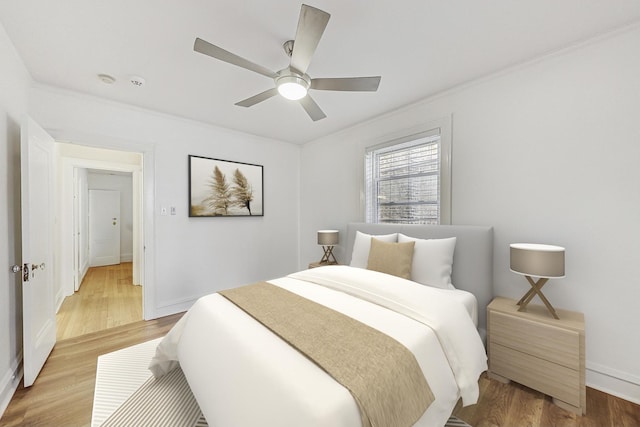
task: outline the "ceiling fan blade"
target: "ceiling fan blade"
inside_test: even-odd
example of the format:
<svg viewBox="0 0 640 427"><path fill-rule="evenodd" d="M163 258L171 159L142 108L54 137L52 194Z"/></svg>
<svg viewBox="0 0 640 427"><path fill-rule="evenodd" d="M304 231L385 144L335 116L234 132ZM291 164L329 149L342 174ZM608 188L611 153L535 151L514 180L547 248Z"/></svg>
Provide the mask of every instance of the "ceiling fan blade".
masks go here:
<svg viewBox="0 0 640 427"><path fill-rule="evenodd" d="M194 51L207 55L214 58L263 75L272 78L278 77L276 73L268 69L243 58L221 48L197 37L194 44Z"/></svg>
<svg viewBox="0 0 640 427"><path fill-rule="evenodd" d="M304 98L300 99L300 103L313 121L317 121L322 119L326 117L326 115L320 108L314 100L307 94Z"/></svg>
<svg viewBox="0 0 640 427"><path fill-rule="evenodd" d="M344 91L377 91L381 79L380 75L375 77L338 78L322 78L312 79L310 87L313 89L321 90Z"/></svg>
<svg viewBox="0 0 640 427"><path fill-rule="evenodd" d="M292 52L290 66L302 74L305 74L315 51L330 18L330 14L316 8L303 4L301 8L297 29Z"/></svg>
<svg viewBox="0 0 640 427"><path fill-rule="evenodd" d="M261 102L274 96L278 94L277 88L273 88L263 92L246 99L235 104L235 105L245 107L249 107Z"/></svg>

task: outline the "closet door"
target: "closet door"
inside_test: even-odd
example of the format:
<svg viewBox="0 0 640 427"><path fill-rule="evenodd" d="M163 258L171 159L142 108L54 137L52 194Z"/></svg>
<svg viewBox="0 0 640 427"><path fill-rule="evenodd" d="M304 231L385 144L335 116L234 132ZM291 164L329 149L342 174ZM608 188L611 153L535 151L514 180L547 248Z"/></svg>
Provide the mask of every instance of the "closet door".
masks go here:
<svg viewBox="0 0 640 427"><path fill-rule="evenodd" d="M90 244L89 248L90 256L90 267L120 264L120 192L111 190L89 190L89 230Z"/></svg>

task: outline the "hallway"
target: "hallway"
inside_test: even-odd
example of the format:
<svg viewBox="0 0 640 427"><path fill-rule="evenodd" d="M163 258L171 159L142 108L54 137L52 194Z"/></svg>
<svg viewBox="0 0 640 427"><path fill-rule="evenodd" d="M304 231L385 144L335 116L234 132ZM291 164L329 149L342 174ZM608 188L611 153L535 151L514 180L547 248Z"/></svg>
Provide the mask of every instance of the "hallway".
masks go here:
<svg viewBox="0 0 640 427"><path fill-rule="evenodd" d="M96 267L91 267L86 274L79 291L70 296L66 297L56 317L57 323L57 341L142 320L142 287L132 285L132 262L115 265Z"/></svg>

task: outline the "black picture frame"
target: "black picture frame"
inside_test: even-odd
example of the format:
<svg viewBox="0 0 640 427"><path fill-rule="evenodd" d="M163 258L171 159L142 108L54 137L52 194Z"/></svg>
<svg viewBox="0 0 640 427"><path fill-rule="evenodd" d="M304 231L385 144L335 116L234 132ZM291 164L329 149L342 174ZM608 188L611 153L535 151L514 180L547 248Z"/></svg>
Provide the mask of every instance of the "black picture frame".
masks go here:
<svg viewBox="0 0 640 427"><path fill-rule="evenodd" d="M189 171L189 217L251 217L264 216L264 201L263 166L259 165L193 155L188 155Z"/></svg>

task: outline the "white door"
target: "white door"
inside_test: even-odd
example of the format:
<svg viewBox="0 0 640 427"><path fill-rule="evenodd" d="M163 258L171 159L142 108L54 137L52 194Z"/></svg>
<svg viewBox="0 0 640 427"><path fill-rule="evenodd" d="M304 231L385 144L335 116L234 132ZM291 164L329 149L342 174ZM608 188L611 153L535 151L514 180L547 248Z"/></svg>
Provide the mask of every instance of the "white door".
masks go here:
<svg viewBox="0 0 640 427"><path fill-rule="evenodd" d="M23 266L22 277L23 321L24 387L32 385L54 346L56 339L55 297L53 287L53 263L54 185L54 141L33 119L27 118L21 128L21 209L22 231L22 258Z"/></svg>
<svg viewBox="0 0 640 427"><path fill-rule="evenodd" d="M73 247L73 271L74 291L78 291L82 282L84 275L88 269L89 265L89 244L88 240L89 236L89 212L87 180L87 170L84 168L79 168L73 167L73 174Z"/></svg>
<svg viewBox="0 0 640 427"><path fill-rule="evenodd" d="M120 264L120 192L109 190L89 190L89 232L90 240L89 249L91 266L100 266Z"/></svg>
<svg viewBox="0 0 640 427"><path fill-rule="evenodd" d="M78 177L79 173L77 168L73 168L73 219L74 217L73 226L73 251L74 255L73 260L73 271L74 291L78 291L80 286L80 255L80 237L79 222L78 218L80 214L80 200L79 179Z"/></svg>

